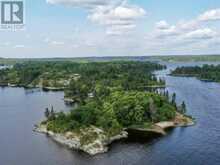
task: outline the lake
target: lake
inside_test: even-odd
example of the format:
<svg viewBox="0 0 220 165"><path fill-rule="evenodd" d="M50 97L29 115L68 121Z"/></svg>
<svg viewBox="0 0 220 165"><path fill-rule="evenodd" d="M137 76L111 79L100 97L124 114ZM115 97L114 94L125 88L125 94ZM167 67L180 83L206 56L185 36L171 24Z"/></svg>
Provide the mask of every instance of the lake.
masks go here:
<svg viewBox="0 0 220 165"><path fill-rule="evenodd" d="M201 65L201 63L181 63L177 64L168 64L168 69L163 71L156 72L157 76L165 79L168 86L167 89L171 93L176 92L178 104L185 100L189 114L196 118L197 123L194 127L181 128L177 128L171 131L167 136L143 143L137 143L119 142L112 145L109 152L105 154L98 155L94 157L89 156L81 152L73 151L55 142L46 136L32 131L35 124L43 119L45 108L53 106L56 111L60 110L67 111L72 108L64 104L63 100L64 92L44 92L40 90L25 90L22 88L0 88L0 165L144 165L142 164L151 165L208 165L206 164L216 165L220 165L220 84L209 82L203 82L194 78L175 77L167 76L169 70L181 65Z"/></svg>

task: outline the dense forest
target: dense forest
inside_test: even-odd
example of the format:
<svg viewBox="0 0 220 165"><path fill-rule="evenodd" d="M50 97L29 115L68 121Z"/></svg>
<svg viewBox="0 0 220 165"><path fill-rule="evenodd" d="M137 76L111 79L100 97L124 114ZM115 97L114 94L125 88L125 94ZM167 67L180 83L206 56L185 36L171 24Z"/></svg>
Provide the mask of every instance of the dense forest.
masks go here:
<svg viewBox="0 0 220 165"><path fill-rule="evenodd" d="M16 64L12 68L0 70L0 84L2 85L17 86L29 88L36 87L40 87L44 89L58 89L65 90L65 96L72 99L80 102L89 94L95 94L95 90L102 90L103 86L105 89L112 88L121 88L125 90L142 90L147 87L154 85L160 86L165 84L165 82L161 80L157 80L155 76L151 74L152 71L165 68L164 66L147 62L96 62L86 63L64 62L24 62L26 63Z"/></svg>
<svg viewBox="0 0 220 165"><path fill-rule="evenodd" d="M86 101L86 103L81 105L67 114L65 114L62 112L55 114L53 110L46 110L45 115L48 120L46 121L47 129L52 131L56 133L64 133L70 131L75 131L92 126L103 129L109 137L113 136L121 132L125 128L133 127L140 128L150 128L152 124L157 122L164 121L168 121L174 119L176 115L177 108L175 104L171 104L166 97L154 93L133 91L113 90L109 95L103 98L97 97ZM184 104L179 110L185 110Z"/></svg>
<svg viewBox="0 0 220 165"><path fill-rule="evenodd" d="M201 67L197 66L191 67L179 67L174 70L171 74L177 76L191 76L196 77L202 80L208 80L218 82L220 82L220 65L215 66L213 65L204 65Z"/></svg>
<svg viewBox="0 0 220 165"><path fill-rule="evenodd" d="M152 73L153 71L166 68L159 64L147 62L124 61L106 62L74 63L76 62L58 62L27 62L15 64L12 68L7 68L0 71L0 81L1 85L9 85L29 88L38 87L45 89L62 89L65 93L65 97L78 104L77 108L66 114L62 112L55 113L53 108L50 109L46 108L45 115L47 119L44 123L47 125L47 129L58 133L76 130L91 126L95 126L105 131L107 135L112 136L118 133L124 128L137 126L138 127L148 127L152 124L161 121L167 121L175 118L177 109L180 113L185 113L185 103L182 104L181 108L178 108L175 102L176 97L175 93L170 100L168 92L164 91L158 92L157 90L149 92L148 87L165 87L165 82L164 81L155 77Z"/></svg>

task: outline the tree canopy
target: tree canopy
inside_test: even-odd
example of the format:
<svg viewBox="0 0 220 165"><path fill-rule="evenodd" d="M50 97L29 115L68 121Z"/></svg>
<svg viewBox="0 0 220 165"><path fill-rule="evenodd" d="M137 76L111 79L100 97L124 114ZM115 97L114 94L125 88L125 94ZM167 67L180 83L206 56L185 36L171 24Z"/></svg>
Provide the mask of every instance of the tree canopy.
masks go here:
<svg viewBox="0 0 220 165"><path fill-rule="evenodd" d="M206 65L208 64L201 66L183 67L179 67L175 69L172 73L172 75L181 76L189 76L196 77L203 80L208 80L218 82L220 82L220 65L214 66L216 65Z"/></svg>

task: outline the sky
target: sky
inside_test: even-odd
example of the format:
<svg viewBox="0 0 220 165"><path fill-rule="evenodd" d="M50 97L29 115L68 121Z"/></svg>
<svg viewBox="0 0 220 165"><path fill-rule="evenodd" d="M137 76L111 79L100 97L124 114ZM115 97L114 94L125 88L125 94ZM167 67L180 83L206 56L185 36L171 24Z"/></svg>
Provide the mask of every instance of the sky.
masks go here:
<svg viewBox="0 0 220 165"><path fill-rule="evenodd" d="M0 30L0 57L13 58L75 57L106 56L142 56L165 55L189 55L212 54L220 54L220 0L171 0L167 1L163 0L25 0L25 29L15 31L7 30Z"/></svg>

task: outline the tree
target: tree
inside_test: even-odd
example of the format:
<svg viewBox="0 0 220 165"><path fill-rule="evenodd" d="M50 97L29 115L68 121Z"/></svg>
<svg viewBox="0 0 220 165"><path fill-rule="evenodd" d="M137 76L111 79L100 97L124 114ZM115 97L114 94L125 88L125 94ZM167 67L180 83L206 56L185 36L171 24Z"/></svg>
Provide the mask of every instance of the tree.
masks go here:
<svg viewBox="0 0 220 165"><path fill-rule="evenodd" d="M50 114L49 119L51 120L55 120L56 119L56 115L54 111L53 107L52 105Z"/></svg>
<svg viewBox="0 0 220 165"><path fill-rule="evenodd" d="M184 101L183 101L181 105L181 113L185 114L186 112L186 105Z"/></svg>
<svg viewBox="0 0 220 165"><path fill-rule="evenodd" d="M157 113L157 108L154 103L154 101L151 97L149 100L149 111L152 122L153 122L155 118L155 114Z"/></svg>
<svg viewBox="0 0 220 165"><path fill-rule="evenodd" d="M169 92L167 91L166 90L165 95L166 99L169 100Z"/></svg>
<svg viewBox="0 0 220 165"><path fill-rule="evenodd" d="M50 116L50 112L48 108L46 108L45 113L45 117L48 119Z"/></svg>
<svg viewBox="0 0 220 165"><path fill-rule="evenodd" d="M176 106L176 93L173 93L171 103L172 105Z"/></svg>
<svg viewBox="0 0 220 165"><path fill-rule="evenodd" d="M51 113L54 112L54 109L52 105L51 109Z"/></svg>

